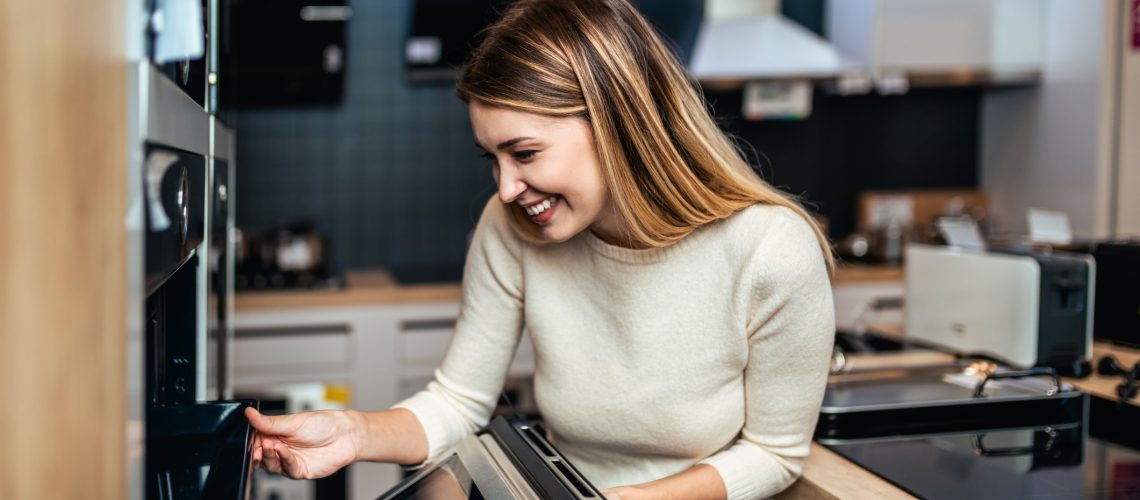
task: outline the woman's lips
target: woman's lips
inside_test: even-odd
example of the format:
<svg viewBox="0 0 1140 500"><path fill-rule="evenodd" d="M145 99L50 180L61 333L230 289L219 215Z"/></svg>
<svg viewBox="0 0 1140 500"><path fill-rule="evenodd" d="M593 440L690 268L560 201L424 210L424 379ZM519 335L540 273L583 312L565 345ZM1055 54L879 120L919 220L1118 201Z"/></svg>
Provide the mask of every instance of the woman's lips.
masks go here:
<svg viewBox="0 0 1140 500"><path fill-rule="evenodd" d="M550 206L536 215L531 215L532 220L540 225L549 222L555 211L560 205L560 197L554 196L549 198Z"/></svg>

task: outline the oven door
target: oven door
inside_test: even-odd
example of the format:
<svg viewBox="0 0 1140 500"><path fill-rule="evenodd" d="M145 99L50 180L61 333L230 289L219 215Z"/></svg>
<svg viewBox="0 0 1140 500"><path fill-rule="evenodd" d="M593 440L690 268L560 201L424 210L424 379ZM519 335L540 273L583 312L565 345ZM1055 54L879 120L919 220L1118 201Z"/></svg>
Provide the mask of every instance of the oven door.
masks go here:
<svg viewBox="0 0 1140 500"><path fill-rule="evenodd" d="M545 437L541 429L524 420L496 417L486 428L462 441L441 460L416 474L380 497L381 500L401 500L424 499L436 500L481 499L570 500L603 498L602 494L563 457Z"/></svg>
<svg viewBox="0 0 1140 500"><path fill-rule="evenodd" d="M246 499L249 495L253 431L244 417L244 407L257 406L254 400L200 402L198 394L198 367L206 361L199 356L202 324L199 313L205 294L206 279L200 279L211 251L201 243L205 232L206 188L206 159L202 155L155 144L147 144L143 184L146 233L145 247L146 295L144 308L145 408L145 498L153 500L184 499Z"/></svg>

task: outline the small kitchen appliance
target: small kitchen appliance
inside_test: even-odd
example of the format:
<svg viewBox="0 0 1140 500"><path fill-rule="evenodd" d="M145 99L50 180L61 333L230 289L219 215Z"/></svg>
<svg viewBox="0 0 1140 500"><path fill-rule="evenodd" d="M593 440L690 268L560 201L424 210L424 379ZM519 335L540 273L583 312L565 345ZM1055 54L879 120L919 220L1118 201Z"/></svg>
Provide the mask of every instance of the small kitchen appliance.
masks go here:
<svg viewBox="0 0 1140 500"><path fill-rule="evenodd" d="M913 244L908 246L906 262L906 333L908 340L961 354L989 356L1018 369L1046 365L1067 376L1083 376L1089 372L1094 307L1096 266L1092 258L1083 254L1058 252L1048 253L1025 250L974 250Z"/></svg>

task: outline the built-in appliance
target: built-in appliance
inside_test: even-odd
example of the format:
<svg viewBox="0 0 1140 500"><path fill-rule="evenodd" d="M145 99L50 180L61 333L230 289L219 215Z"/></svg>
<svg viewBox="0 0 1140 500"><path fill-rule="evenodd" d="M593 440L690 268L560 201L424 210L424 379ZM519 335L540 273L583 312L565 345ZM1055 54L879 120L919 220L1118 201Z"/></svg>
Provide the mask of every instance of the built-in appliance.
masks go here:
<svg viewBox="0 0 1140 500"><path fill-rule="evenodd" d="M147 24L147 56L158 72L188 95L200 107L205 107L207 91L207 65L206 48L209 42L207 15L208 9L207 0L146 0Z"/></svg>
<svg viewBox="0 0 1140 500"><path fill-rule="evenodd" d="M326 105L339 103L343 95L347 58L345 36L347 23L352 18L352 10L346 0L226 0L221 6L219 13L221 31L226 38L219 47L220 76L226 80L218 95L220 108L227 109L249 107L295 105Z"/></svg>
<svg viewBox="0 0 1140 500"><path fill-rule="evenodd" d="M1082 376L1090 372L1091 339L1095 291L1095 263L1088 255L1058 252L1048 253L1014 249L983 251L913 244L906 250L906 333L909 340L960 353L990 356L1015 367L1049 366L1064 375Z"/></svg>
<svg viewBox="0 0 1140 500"><path fill-rule="evenodd" d="M430 498L567 500L589 498L603 499L602 494L564 458L546 438L542 427L524 420L495 417L487 427L462 441L434 464L425 468L381 496L380 500L404 500Z"/></svg>
<svg viewBox="0 0 1140 500"><path fill-rule="evenodd" d="M145 368L145 446L144 495L148 499L195 498L245 498L248 494L248 480L251 468L250 450L253 434L243 414L244 407L257 404L251 400L202 402L198 399L200 357L199 306L204 295L201 290L200 268L209 257L207 247L203 245L206 211L206 159L203 155L152 143L145 146L143 202L146 232L145 267L144 348Z"/></svg>

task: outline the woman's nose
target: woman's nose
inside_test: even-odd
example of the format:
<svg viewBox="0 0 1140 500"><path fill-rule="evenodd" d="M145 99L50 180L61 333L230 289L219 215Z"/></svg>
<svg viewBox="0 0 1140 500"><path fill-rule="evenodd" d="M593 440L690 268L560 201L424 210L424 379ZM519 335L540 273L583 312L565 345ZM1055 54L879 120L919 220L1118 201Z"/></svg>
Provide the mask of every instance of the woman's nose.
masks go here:
<svg viewBox="0 0 1140 500"><path fill-rule="evenodd" d="M500 170L497 181L500 199L502 203L511 203L526 191L527 186L513 169L505 168Z"/></svg>

